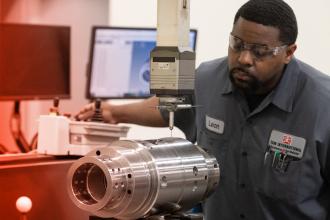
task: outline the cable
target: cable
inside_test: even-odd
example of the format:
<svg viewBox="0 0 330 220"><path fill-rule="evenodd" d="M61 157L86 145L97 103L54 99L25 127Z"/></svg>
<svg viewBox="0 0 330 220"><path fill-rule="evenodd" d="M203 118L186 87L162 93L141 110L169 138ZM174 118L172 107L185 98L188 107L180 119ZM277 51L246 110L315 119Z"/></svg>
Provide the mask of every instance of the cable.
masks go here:
<svg viewBox="0 0 330 220"><path fill-rule="evenodd" d="M1 144L0 145L0 154L4 154L8 152L7 148Z"/></svg>
<svg viewBox="0 0 330 220"><path fill-rule="evenodd" d="M10 130L12 134L12 135L16 141L17 144L22 153L25 153L30 151L30 148L23 134L22 135L20 124L21 124L21 120L19 109L19 101L15 101L14 112L11 117L10 122Z"/></svg>
<svg viewBox="0 0 330 220"><path fill-rule="evenodd" d="M36 133L33 137L31 141L30 148L32 150L33 150L37 149L38 141L38 132L36 132Z"/></svg>

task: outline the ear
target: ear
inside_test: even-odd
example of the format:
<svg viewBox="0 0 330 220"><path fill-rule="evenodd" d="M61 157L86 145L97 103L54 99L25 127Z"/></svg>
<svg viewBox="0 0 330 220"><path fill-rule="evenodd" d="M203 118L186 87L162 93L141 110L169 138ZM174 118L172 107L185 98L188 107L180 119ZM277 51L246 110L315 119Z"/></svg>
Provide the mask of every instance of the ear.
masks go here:
<svg viewBox="0 0 330 220"><path fill-rule="evenodd" d="M287 64L289 63L293 55L297 48L297 45L295 44L293 44L291 45L286 48L286 51L284 63Z"/></svg>

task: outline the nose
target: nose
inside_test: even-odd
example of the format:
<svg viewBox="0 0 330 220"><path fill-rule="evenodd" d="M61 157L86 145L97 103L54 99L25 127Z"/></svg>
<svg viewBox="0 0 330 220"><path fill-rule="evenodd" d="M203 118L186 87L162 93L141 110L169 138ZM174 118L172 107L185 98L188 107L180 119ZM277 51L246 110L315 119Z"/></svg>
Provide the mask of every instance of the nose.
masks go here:
<svg viewBox="0 0 330 220"><path fill-rule="evenodd" d="M238 62L243 66L252 66L253 64L253 58L250 53L249 50L245 49L247 50L245 50L242 52L241 53L239 57Z"/></svg>

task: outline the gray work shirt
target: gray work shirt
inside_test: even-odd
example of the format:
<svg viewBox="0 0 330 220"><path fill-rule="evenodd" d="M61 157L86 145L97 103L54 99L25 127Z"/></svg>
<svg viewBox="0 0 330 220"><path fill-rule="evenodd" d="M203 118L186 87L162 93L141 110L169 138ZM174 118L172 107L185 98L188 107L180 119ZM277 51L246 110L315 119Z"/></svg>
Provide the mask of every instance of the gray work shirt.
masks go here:
<svg viewBox="0 0 330 220"><path fill-rule="evenodd" d="M209 149L216 157L220 166L220 183L214 194L203 203L204 214L206 220L261 219L314 219L330 219L330 78L317 70L293 57L286 69L278 85L262 102L254 111L250 112L245 95L234 87L229 80L228 57L204 63L196 70L195 96L189 99L202 107L191 110L178 110L175 114L175 125L185 133L188 140L193 142L197 139L197 144ZM287 156L282 169L272 166L274 153L269 154L265 161L265 155L270 139L274 139L273 131L277 134L276 138L284 147L297 142L302 154L301 158L293 158L287 166L291 157ZM168 111L161 111L164 119L168 120Z"/></svg>

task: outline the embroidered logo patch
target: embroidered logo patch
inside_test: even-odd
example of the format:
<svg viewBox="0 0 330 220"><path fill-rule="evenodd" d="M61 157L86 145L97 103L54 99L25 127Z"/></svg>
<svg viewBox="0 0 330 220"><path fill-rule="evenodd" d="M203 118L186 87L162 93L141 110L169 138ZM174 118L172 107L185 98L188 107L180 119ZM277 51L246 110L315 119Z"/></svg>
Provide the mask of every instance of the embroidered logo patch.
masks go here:
<svg viewBox="0 0 330 220"><path fill-rule="evenodd" d="M280 152L282 151L287 152L288 155L297 158L301 159L303 155L305 148L306 144L306 140L304 138L295 136L293 135L286 134L282 132L274 130L271 133L268 145L271 150L273 151Z"/></svg>
<svg viewBox="0 0 330 220"><path fill-rule="evenodd" d="M224 130L225 123L221 120L210 117L207 114L206 116L206 128L211 131L219 134L223 134Z"/></svg>

